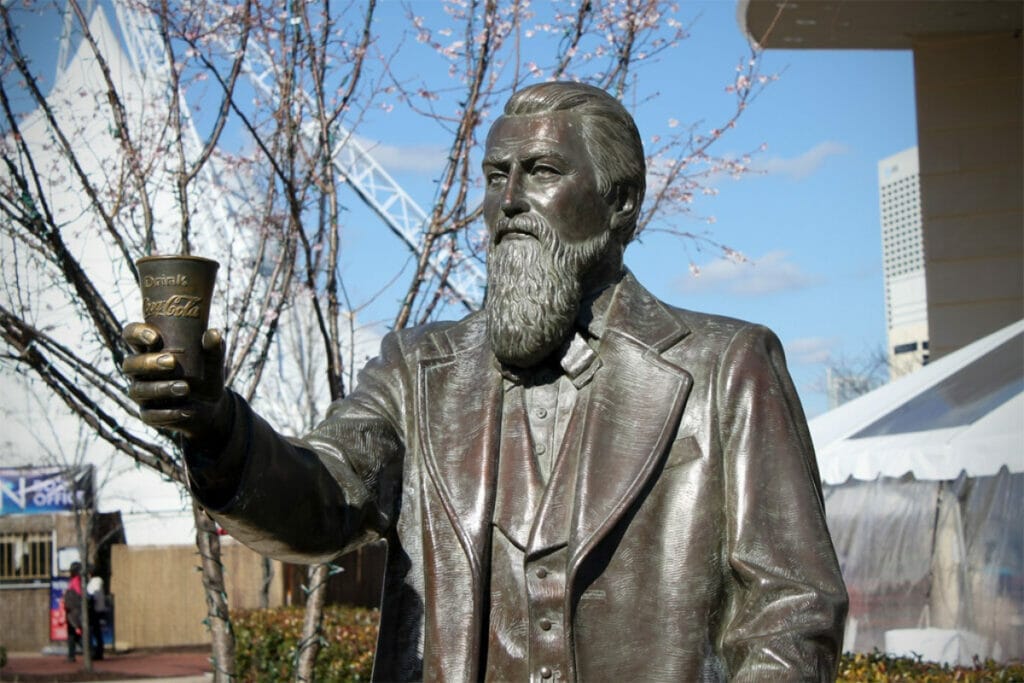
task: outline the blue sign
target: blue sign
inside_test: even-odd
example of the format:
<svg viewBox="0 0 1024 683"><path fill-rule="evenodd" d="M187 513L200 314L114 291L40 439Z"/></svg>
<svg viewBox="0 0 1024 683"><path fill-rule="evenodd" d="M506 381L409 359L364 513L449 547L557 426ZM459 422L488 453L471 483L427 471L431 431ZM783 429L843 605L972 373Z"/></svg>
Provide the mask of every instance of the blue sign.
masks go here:
<svg viewBox="0 0 1024 683"><path fill-rule="evenodd" d="M67 469L55 467L0 469L0 515L15 515L60 512L83 509L91 505L93 472L92 465Z"/></svg>

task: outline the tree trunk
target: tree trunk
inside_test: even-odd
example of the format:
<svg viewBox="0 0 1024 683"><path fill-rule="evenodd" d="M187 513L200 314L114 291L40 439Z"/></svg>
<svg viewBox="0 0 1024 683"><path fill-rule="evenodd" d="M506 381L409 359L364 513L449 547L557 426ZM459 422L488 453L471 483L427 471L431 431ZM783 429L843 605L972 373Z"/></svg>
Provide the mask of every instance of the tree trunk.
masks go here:
<svg viewBox="0 0 1024 683"><path fill-rule="evenodd" d="M322 635L322 625L323 609L326 593L326 583L329 573L329 564L319 564L310 566L308 573L308 585L307 600L305 609L302 636L299 646L295 671L295 682L300 683L310 683L315 680L314 669Z"/></svg>
<svg viewBox="0 0 1024 683"><path fill-rule="evenodd" d="M93 672L93 666L91 642L92 635L90 626L91 608L89 604L88 595L86 587L86 581L88 574L83 564L83 569L81 574L82 582L81 615L82 631L81 638L83 653L83 670L87 672Z"/></svg>
<svg viewBox="0 0 1024 683"><path fill-rule="evenodd" d="M80 600L81 640L83 655L83 670L87 672L93 672L92 654L90 644L91 632L89 623L91 611L88 598L87 585L88 578L91 572L92 538L95 509L91 501L85 507L75 503L75 515L76 533L81 566L80 575L80 584L81 596ZM75 485L73 481L68 485L73 491ZM72 637L69 631L68 638ZM72 628L69 623L68 630Z"/></svg>
<svg viewBox="0 0 1024 683"><path fill-rule="evenodd" d="M267 610L270 606L270 592L273 581L273 564L271 558L263 556L261 564L263 578L260 591L259 604L260 609Z"/></svg>
<svg viewBox="0 0 1024 683"><path fill-rule="evenodd" d="M201 557L203 584L208 609L207 618L207 625L211 632L213 679L215 683L227 683L235 679L235 641L228 608L224 577L224 569L221 560L221 545L214 522L200 505L193 500L193 511L196 527L196 543Z"/></svg>

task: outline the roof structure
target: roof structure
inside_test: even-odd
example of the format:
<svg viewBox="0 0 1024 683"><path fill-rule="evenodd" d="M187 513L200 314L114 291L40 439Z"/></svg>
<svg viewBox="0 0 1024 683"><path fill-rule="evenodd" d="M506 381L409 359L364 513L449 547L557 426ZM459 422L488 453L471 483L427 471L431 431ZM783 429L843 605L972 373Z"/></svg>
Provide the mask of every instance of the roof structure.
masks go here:
<svg viewBox="0 0 1024 683"><path fill-rule="evenodd" d="M738 0L737 18L742 30L761 47L781 49L910 49L914 39L922 36L1010 30L1021 27L1024 3L1011 0L948 0L926 3L916 0L841 0L821 1Z"/></svg>
<svg viewBox="0 0 1024 683"><path fill-rule="evenodd" d="M981 339L917 371L813 419L809 424L823 481L834 485L850 479L872 480L880 476L899 477L911 472L918 480L954 480L964 471L971 476L995 475L1004 466L1012 473L1024 472L1024 319Z"/></svg>

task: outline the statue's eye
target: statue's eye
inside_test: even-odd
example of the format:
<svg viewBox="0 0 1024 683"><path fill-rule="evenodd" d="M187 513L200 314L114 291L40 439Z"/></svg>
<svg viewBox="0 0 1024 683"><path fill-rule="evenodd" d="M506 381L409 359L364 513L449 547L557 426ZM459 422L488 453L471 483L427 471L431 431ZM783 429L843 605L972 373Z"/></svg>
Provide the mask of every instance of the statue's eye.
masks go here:
<svg viewBox="0 0 1024 683"><path fill-rule="evenodd" d="M537 164L532 167L531 171L534 176L547 177L561 175L560 170L552 166L544 164Z"/></svg>
<svg viewBox="0 0 1024 683"><path fill-rule="evenodd" d="M495 185L503 183L508 176L504 173L492 171L486 174L486 180L488 185Z"/></svg>

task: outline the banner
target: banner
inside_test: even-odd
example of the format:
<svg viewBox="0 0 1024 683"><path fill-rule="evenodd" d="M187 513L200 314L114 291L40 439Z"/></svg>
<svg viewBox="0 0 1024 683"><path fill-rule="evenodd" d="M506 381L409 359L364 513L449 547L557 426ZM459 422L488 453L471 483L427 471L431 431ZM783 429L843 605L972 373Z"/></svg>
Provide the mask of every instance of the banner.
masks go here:
<svg viewBox="0 0 1024 683"><path fill-rule="evenodd" d="M93 497L93 467L89 465L68 469L55 467L39 468L12 468L0 469L0 515L18 515L71 511L90 507Z"/></svg>
<svg viewBox="0 0 1024 683"><path fill-rule="evenodd" d="M63 609L62 600L64 593L67 589L69 582L69 578L65 577L51 579L50 590L49 629L51 641L67 641L67 626Z"/></svg>

